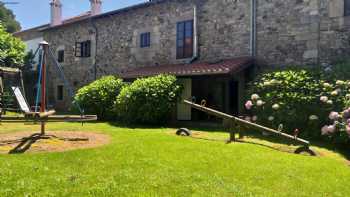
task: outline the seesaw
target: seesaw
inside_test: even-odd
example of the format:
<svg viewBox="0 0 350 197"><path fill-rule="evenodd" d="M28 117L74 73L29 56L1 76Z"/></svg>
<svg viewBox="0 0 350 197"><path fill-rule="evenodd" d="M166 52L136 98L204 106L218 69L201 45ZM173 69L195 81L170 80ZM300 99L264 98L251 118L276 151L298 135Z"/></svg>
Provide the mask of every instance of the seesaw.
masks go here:
<svg viewBox="0 0 350 197"><path fill-rule="evenodd" d="M229 143L236 141L236 133L240 133L241 138L243 134L243 128L248 128L266 132L274 135L291 141L297 144L302 145L294 151L298 154L304 152L305 152L315 157L316 153L310 149L310 142L306 140L284 133L280 129L279 131L274 129L269 128L258 124L247 121L242 119L222 112L200 105L194 103L187 100L182 101L188 105L189 105L193 108L211 115L215 116L224 120L224 127L229 131L230 135ZM177 131L177 135L191 135L189 130L185 128L182 128Z"/></svg>

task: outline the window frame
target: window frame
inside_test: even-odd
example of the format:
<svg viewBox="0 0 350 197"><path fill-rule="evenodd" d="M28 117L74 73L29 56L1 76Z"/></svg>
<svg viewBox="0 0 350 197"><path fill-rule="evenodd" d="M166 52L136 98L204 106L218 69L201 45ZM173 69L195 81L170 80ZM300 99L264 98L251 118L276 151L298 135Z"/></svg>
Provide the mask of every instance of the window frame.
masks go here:
<svg viewBox="0 0 350 197"><path fill-rule="evenodd" d="M85 40L87 41L80 42L76 42L75 45L75 57L80 57L84 58L91 57L91 40Z"/></svg>
<svg viewBox="0 0 350 197"><path fill-rule="evenodd" d="M194 41L194 20L192 20L194 19L177 22L176 27L176 59L185 59L193 57Z"/></svg>
<svg viewBox="0 0 350 197"><path fill-rule="evenodd" d="M149 32L143 32L145 33L141 33L140 36L140 48L149 48L151 45L151 33Z"/></svg>

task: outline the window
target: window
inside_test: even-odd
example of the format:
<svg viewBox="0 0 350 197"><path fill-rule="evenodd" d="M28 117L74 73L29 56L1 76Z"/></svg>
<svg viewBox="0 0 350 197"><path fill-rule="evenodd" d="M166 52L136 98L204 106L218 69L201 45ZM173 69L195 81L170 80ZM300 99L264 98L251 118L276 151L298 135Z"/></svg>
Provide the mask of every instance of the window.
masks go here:
<svg viewBox="0 0 350 197"><path fill-rule="evenodd" d="M344 0L344 15L346 16L350 16L350 0Z"/></svg>
<svg viewBox="0 0 350 197"><path fill-rule="evenodd" d="M76 42L75 47L75 56L78 57L90 57L91 55L91 41L89 40L82 42Z"/></svg>
<svg viewBox="0 0 350 197"><path fill-rule="evenodd" d="M188 20L190 21L186 21L178 22L177 25L177 30L176 53L177 59L188 58L189 58L193 56L193 20Z"/></svg>
<svg viewBox="0 0 350 197"><path fill-rule="evenodd" d="M58 56L57 61L61 63L62 62L64 62L64 50L59 50L58 52Z"/></svg>
<svg viewBox="0 0 350 197"><path fill-rule="evenodd" d="M63 86L62 85L58 85L57 88L57 100L62 101L63 99Z"/></svg>
<svg viewBox="0 0 350 197"><path fill-rule="evenodd" d="M148 33L142 33L140 37L140 47L143 48L150 47L150 32L146 32Z"/></svg>

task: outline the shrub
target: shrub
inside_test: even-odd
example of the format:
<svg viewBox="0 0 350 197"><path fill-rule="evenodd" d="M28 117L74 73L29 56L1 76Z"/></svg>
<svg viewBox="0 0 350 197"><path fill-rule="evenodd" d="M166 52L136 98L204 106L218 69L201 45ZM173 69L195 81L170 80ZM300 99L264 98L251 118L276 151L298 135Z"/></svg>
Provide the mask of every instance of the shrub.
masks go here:
<svg viewBox="0 0 350 197"><path fill-rule="evenodd" d="M247 112L249 115L246 119L256 121L259 123L276 128L282 123L286 131L292 134L296 129L301 132L300 136L306 138L321 138L325 131L321 132L321 128L326 124L332 123L332 120L329 119L329 114L333 111L340 111L345 108L348 101L350 82L332 79L328 75L329 70L309 68L310 69L292 69L281 71L276 71L260 74L255 81L251 83L248 93L249 99L246 104ZM347 142L350 136L344 135L347 127L343 126L343 131L337 133L333 132L327 132L332 134L330 139L340 142ZM339 122L333 124L338 124Z"/></svg>
<svg viewBox="0 0 350 197"><path fill-rule="evenodd" d="M113 104L121 90L125 85L122 80L117 78L113 76L107 76L95 81L88 85L78 90L77 94L76 94L74 99L80 106L86 110L86 113L92 113L97 115L99 120L103 120L112 119L114 114L113 113Z"/></svg>
<svg viewBox="0 0 350 197"><path fill-rule="evenodd" d="M181 92L181 88L176 82L176 77L168 75L161 75L153 77L138 79L131 84L131 85L124 88L123 89L117 99L116 104L116 109L119 116L123 121L128 123L149 124L161 124L165 122L169 117L171 111L176 104L176 102Z"/></svg>
<svg viewBox="0 0 350 197"><path fill-rule="evenodd" d="M6 32L6 31L2 25L0 23L0 66L15 67L20 67L24 63L25 51L25 44L20 39L15 37L11 34Z"/></svg>

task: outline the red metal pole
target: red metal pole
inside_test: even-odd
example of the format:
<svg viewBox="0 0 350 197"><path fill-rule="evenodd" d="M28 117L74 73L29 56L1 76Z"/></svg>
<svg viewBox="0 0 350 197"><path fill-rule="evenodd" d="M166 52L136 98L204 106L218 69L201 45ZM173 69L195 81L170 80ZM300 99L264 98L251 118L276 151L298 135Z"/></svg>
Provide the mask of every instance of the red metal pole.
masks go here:
<svg viewBox="0 0 350 197"><path fill-rule="evenodd" d="M44 41L40 43L43 49L43 57L42 62L43 60L42 67L41 90L41 101L40 112L42 113L46 111L46 59L48 47L48 43ZM44 135L45 133L45 122L41 122L41 134Z"/></svg>

